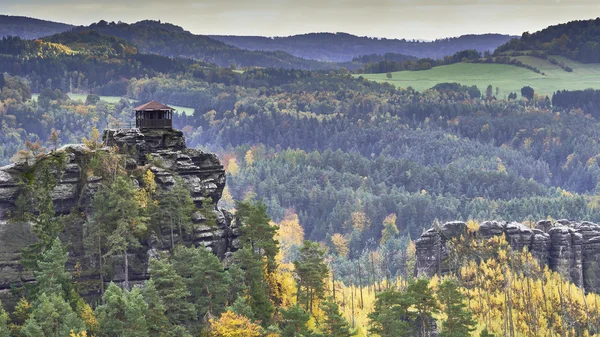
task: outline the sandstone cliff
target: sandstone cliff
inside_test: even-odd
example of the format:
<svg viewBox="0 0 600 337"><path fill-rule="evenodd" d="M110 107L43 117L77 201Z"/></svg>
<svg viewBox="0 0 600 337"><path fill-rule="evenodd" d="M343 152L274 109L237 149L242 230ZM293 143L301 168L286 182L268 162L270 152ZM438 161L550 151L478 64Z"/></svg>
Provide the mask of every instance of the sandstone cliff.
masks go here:
<svg viewBox="0 0 600 337"><path fill-rule="evenodd" d="M238 245L236 238L239 234L239 229L231 214L216 207L225 185L225 171L216 155L186 148L185 141L181 132L174 130L156 130L140 132L136 129L105 130L103 142L106 147L95 151L106 151L107 146L118 146L121 152L127 153L123 165L131 171L141 168L152 170L159 188L169 189L175 182L174 176L182 177L197 207L203 207L202 202L211 201L217 221L217 226L208 226L205 218L198 211L193 218L195 225L194 231L178 239L197 246L205 246L221 258L227 257ZM69 267L81 266L81 284L89 283L89 288L83 292L94 294L98 286L98 278L94 260L86 256L83 247L83 238L85 230L85 220L89 215L89 207L95 192L102 181L101 177L86 175L86 166L93 152L81 144L65 146L42 157L41 161L60 156L64 162L60 172L55 172L57 183L52 193L52 197L56 212L64 215L76 212L83 215L80 220L68 225L65 230L63 242L69 242L70 258ZM13 283L33 281L32 276L24 273L19 261L21 248L35 240L30 231L29 224L12 221L9 217L22 190L22 177L36 168L25 163L17 163L0 168L0 289L7 291ZM143 248L129 253L132 262L129 269L130 279L140 281L148 278L147 265L149 256L170 248L170 239L163 233L152 233L143 243ZM114 281L122 280L124 273L119 259L115 259L114 268L110 273Z"/></svg>
<svg viewBox="0 0 600 337"><path fill-rule="evenodd" d="M485 238L504 234L512 249L521 250L526 247L539 262L569 279L578 286L583 287L588 291L600 292L600 225L589 222L573 222L566 220L559 220L555 222L544 220L537 223L534 230L520 223L512 222L485 221L481 223L476 234L480 237ZM416 266L415 275L420 276L431 276L437 273L447 273L450 268L447 260L449 252L446 243L450 240L466 233L466 224L462 222L449 222L437 228L432 228L425 232L416 242Z"/></svg>

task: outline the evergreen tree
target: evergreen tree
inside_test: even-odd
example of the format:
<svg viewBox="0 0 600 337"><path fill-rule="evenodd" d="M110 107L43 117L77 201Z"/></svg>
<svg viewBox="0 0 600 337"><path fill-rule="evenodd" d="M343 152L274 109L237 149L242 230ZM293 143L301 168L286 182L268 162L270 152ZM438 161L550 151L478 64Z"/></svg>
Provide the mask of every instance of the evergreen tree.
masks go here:
<svg viewBox="0 0 600 337"><path fill-rule="evenodd" d="M61 241L56 237L50 249L42 253L41 259L37 262L37 266L34 274L36 281L36 291L39 295L43 293L56 295L65 298L70 291L72 278L70 273L64 270L68 258L68 254L61 245Z"/></svg>
<svg viewBox="0 0 600 337"><path fill-rule="evenodd" d="M441 283L437 292L437 296L442 306L442 312L446 314L447 318L442 324L442 332L438 335L441 337L457 337L468 336L474 329L475 321L473 320L471 312L466 309L466 306L463 302L464 297L459 290L455 280L447 279Z"/></svg>
<svg viewBox="0 0 600 337"><path fill-rule="evenodd" d="M53 294L49 296L42 292L37 299L32 312L21 331L24 336L29 337L62 336L69 336L71 331L78 333L85 331L85 324L76 314L68 303L59 295Z"/></svg>
<svg viewBox="0 0 600 337"><path fill-rule="evenodd" d="M103 295L103 304L96 309L96 315L98 318L101 335L106 336L120 336L124 333L126 326L126 322L124 317L125 307L125 302L122 289L111 282Z"/></svg>
<svg viewBox="0 0 600 337"><path fill-rule="evenodd" d="M64 229L64 225L61 220L56 214L51 194L56 184L56 178L49 165L59 165L51 159L45 159L40 161L36 168L35 176L26 185L18 203L25 209L17 209L17 213L22 214L24 220L31 223L31 230L37 238L36 242L24 248L21 262L27 269L35 269L37 261L41 259L41 255L52 246L53 242ZM27 212L33 204L33 213Z"/></svg>
<svg viewBox="0 0 600 337"><path fill-rule="evenodd" d="M155 286L156 290L166 309L166 315L172 327L183 326L190 326L197 321L197 314L194 305L188 301L191 294L187 288L186 283L182 276L178 275L175 271L172 264L167 261L155 259L151 259L149 268L151 279Z"/></svg>
<svg viewBox="0 0 600 337"><path fill-rule="evenodd" d="M104 304L98 307L97 311L99 319L99 327L102 335L112 337L143 337L148 336L149 332L146 320L148 305L144 300L140 290L135 288L131 291L123 291L112 282L107 289L103 297Z"/></svg>
<svg viewBox="0 0 600 337"><path fill-rule="evenodd" d="M148 327L148 335L152 337L163 337L168 336L169 326L169 322L166 316L166 309L159 295L153 280L147 280L142 291L143 297L148 306L146 319Z"/></svg>
<svg viewBox="0 0 600 337"><path fill-rule="evenodd" d="M265 267L259 256L249 247L238 250L234 255L234 261L244 272L244 282L247 289L248 303L254 314L256 320L260 321L263 326L268 326L271 320L275 310L273 302L270 297L270 288L265 276Z"/></svg>
<svg viewBox="0 0 600 337"><path fill-rule="evenodd" d="M298 303L303 303L306 311L312 313L314 300L318 301L323 298L325 289L325 284L328 272L328 268L323 259L324 252L317 242L305 241L303 246L300 250L298 260L294 261L295 271L297 276L299 289L297 294L298 298Z"/></svg>
<svg viewBox="0 0 600 337"><path fill-rule="evenodd" d="M387 290L378 294L376 300L374 310L368 316L371 326L368 332L384 337L404 337L413 336L412 323L414 319L414 313L408 310L412 304L406 296L400 292L393 290Z"/></svg>
<svg viewBox="0 0 600 337"><path fill-rule="evenodd" d="M9 324L10 320L8 313L5 311L3 306L1 302L0 303L0 337L11 337L11 332L9 328Z"/></svg>
<svg viewBox="0 0 600 337"><path fill-rule="evenodd" d="M488 332L488 330L486 326L481 332L479 336L480 337L495 337L495 335Z"/></svg>
<svg viewBox="0 0 600 337"><path fill-rule="evenodd" d="M331 300L321 302L321 308L324 312L325 318L321 323L321 329L326 336L337 337L349 337L355 335L351 331L350 327L348 323L339 312L339 308L337 304Z"/></svg>
<svg viewBox="0 0 600 337"><path fill-rule="evenodd" d="M419 279L410 283L407 288L405 294L416 310L416 314L419 319L421 331L420 335L424 337L429 335L430 327L430 323L433 319L433 314L438 313L438 305L432 290L429 286L429 279Z"/></svg>
<svg viewBox="0 0 600 337"><path fill-rule="evenodd" d="M307 325L310 318L310 314L297 305L295 305L287 309L280 309L281 316L281 320L279 324L281 332L281 337L292 337L301 336L306 337L313 336L313 332Z"/></svg>
<svg viewBox="0 0 600 337"><path fill-rule="evenodd" d="M191 292L190 301L195 304L197 313L199 317L204 317L206 314L218 316L224 311L227 300L227 296L229 289L229 280L218 258L213 254L204 248L188 248L180 246L175 249L172 260L175 271L180 275L185 278L188 288Z"/></svg>
<svg viewBox="0 0 600 337"><path fill-rule="evenodd" d="M107 234L106 243L108 250L104 256L121 255L124 260L124 288L129 289L129 270L128 249L141 246L138 239L146 230L146 224L147 218L143 216L140 206L137 201L135 188L130 180L126 177L118 176L110 185L101 187L94 197L93 210L94 226L99 227L94 231L100 241L98 244L99 253L104 245L102 241L103 234Z"/></svg>
<svg viewBox="0 0 600 337"><path fill-rule="evenodd" d="M125 291L124 295L125 309L124 315L126 323L126 327L124 333L120 336L125 337L147 337L149 333L148 325L146 319L148 312L148 305L144 300L141 292L139 288L135 288L130 291Z"/></svg>
<svg viewBox="0 0 600 337"><path fill-rule="evenodd" d="M247 201L243 201L236 204L237 211L236 215L240 220L242 224L242 235L241 239L244 245L250 247L261 256L265 258L267 262L266 266L269 273L276 271L276 264L275 257L279 251L278 241L274 239L277 228L270 223L271 220L268 215L266 205L261 201L254 203Z"/></svg>
<svg viewBox="0 0 600 337"><path fill-rule="evenodd" d="M158 196L158 206L153 208L152 217L152 221L158 233L162 231L161 225L168 224L170 233L171 249L174 249L175 245L174 233L177 229L179 236L179 240L183 240L183 235L184 231L190 234L192 227L192 213L197 210L191 197L188 189L186 188L182 179L177 179L175 185L170 189L161 191ZM204 216L208 218L215 215L211 212L205 212Z"/></svg>

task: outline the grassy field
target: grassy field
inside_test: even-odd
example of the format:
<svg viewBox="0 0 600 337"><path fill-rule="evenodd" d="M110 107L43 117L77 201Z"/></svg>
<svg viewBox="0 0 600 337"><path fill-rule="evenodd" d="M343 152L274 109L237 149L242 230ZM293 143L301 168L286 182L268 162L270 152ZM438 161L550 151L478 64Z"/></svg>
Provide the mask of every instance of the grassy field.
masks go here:
<svg viewBox="0 0 600 337"><path fill-rule="evenodd" d="M175 109L179 113L186 115L193 115L195 109L193 108L173 105L166 103L166 104ZM120 101L124 97L116 96L100 96L100 99L109 103L116 103ZM87 94L81 94L69 93L68 96L73 100L77 100L85 102L86 98L87 98ZM39 95L40 94L32 94L32 99L37 100ZM135 100L128 99L134 104Z"/></svg>
<svg viewBox="0 0 600 337"><path fill-rule="evenodd" d="M466 85L476 85L483 93L490 83L494 88L498 87L500 91L500 97L505 98L511 92L516 92L520 94L520 89L524 86L531 86L537 93L550 95L557 90L568 89L585 89L589 88L600 89L600 64L584 64L557 56L550 56L563 62L574 69L571 73L567 72L545 60L529 56L519 56L518 59L527 64L533 65L546 75L541 75L527 69L510 65L496 64L459 63L450 65L437 67L423 71L404 71L392 73L392 78L388 79L386 74L363 74L364 78L380 82L388 82L400 87L412 87L418 90L428 89L439 83L448 82L456 82Z"/></svg>

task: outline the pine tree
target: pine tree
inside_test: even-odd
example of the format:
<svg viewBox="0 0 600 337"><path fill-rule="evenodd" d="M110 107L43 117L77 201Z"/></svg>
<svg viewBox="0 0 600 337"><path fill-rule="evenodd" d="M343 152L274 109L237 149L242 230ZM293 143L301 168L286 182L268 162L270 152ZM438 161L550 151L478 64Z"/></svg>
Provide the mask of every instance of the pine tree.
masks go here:
<svg viewBox="0 0 600 337"><path fill-rule="evenodd" d="M295 270L298 280L298 285L299 289L297 294L298 298L298 303L303 303L306 311L312 313L313 309L313 303L323 298L325 289L325 284L328 272L328 268L323 259L324 252L317 242L305 241L303 246L300 250L299 259L294 262Z"/></svg>
<svg viewBox="0 0 600 337"><path fill-rule="evenodd" d="M77 334L85 330L85 325L82 320L78 317L69 304L59 295L53 294L49 296L43 293L36 298L36 303L32 312L21 331L24 336L29 337L60 336L68 336L72 330Z"/></svg>
<svg viewBox="0 0 600 337"><path fill-rule="evenodd" d="M464 297L459 291L455 280L447 279L440 284L437 294L439 300L442 306L442 312L446 315L447 319L442 324L442 332L438 335L441 337L457 337L468 336L474 329L475 321L473 320L471 312L466 309L466 306L463 302Z"/></svg>
<svg viewBox="0 0 600 337"><path fill-rule="evenodd" d="M149 333L148 325L146 319L147 315L148 305L144 300L141 292L139 288L135 288L130 291L125 291L124 297L125 307L124 317L125 315L126 326L124 332L121 336L124 337L147 337Z"/></svg>
<svg viewBox="0 0 600 337"><path fill-rule="evenodd" d="M196 305L196 310L199 317L204 317L206 314L218 316L224 311L226 305L229 288L229 279L217 257L204 248L187 248L179 246L175 249L172 260L174 269L177 273L185 278L187 286L191 293L190 301Z"/></svg>
<svg viewBox="0 0 600 337"><path fill-rule="evenodd" d="M327 336L336 337L349 337L355 335L351 331L350 327L348 323L339 312L339 308L337 304L331 300L321 302L321 308L324 312L325 318L321 323L321 329L323 333Z"/></svg>
<svg viewBox="0 0 600 337"><path fill-rule="evenodd" d="M8 313L4 310L2 303L0 301L0 337L11 337L11 332L9 328L9 324L10 320Z"/></svg>
<svg viewBox="0 0 600 337"><path fill-rule="evenodd" d="M143 297L148 306L146 319L148 326L149 337L163 337L168 335L169 327L169 322L166 316L166 309L159 295L153 280L147 280L142 291Z"/></svg>
<svg viewBox="0 0 600 337"><path fill-rule="evenodd" d="M425 337L429 335L430 327L430 323L433 319L433 314L438 313L438 306L432 290L429 286L429 280L425 279L418 279L418 280L411 282L408 286L405 294L411 302L416 310L420 322L421 332L421 336Z"/></svg>
<svg viewBox="0 0 600 337"><path fill-rule="evenodd" d="M103 296L103 304L96 309L96 315L98 318L101 335L108 336L120 336L125 332L126 323L124 318L125 306L125 302L122 289L111 282L107 288Z"/></svg>
<svg viewBox="0 0 600 337"><path fill-rule="evenodd" d="M93 231L98 238L98 253L102 252L105 244L109 250L102 256L122 255L124 260L124 288L129 289L129 270L128 249L140 247L139 238L146 230L146 225L147 219L143 214L137 201L135 189L131 181L124 177L118 176L110 186L103 186L96 194L94 198L93 209L94 226L98 228ZM105 242L104 244L101 238L107 235Z"/></svg>
<svg viewBox="0 0 600 337"><path fill-rule="evenodd" d="M68 258L68 254L61 245L61 241L56 237L53 243L49 250L45 251L38 262L34 274L36 281L36 292L40 294L44 293L57 295L65 298L70 288L72 278L70 273L65 270L65 265Z"/></svg>
<svg viewBox="0 0 600 337"><path fill-rule="evenodd" d="M191 197L188 189L186 188L182 179L177 179L175 184L171 189L160 191L158 198L158 206L153 208L152 217L152 221L159 234L162 230L161 226L167 223L170 233L171 250L175 248L175 244L174 234L177 229L179 236L179 240L183 240L183 235L184 231L190 234L192 226L192 213L197 210ZM214 217L213 213L205 211L203 215L207 218Z"/></svg>
<svg viewBox="0 0 600 337"><path fill-rule="evenodd" d="M180 326L188 326L197 321L197 314L194 305L188 301L191 294L187 288L186 283L182 276L178 275L175 271L172 264L167 261L155 259L151 259L149 268L151 279L155 286L156 290L166 309L166 315L171 325L175 327Z"/></svg>
<svg viewBox="0 0 600 337"><path fill-rule="evenodd" d="M266 263L268 273L273 273L276 269L275 257L279 251L278 241L274 238L276 233L277 227L271 225L266 206L262 201L254 203L247 201L237 203L237 211L236 215L240 220L242 224L241 230L243 234L241 238L243 244L252 248L253 251L256 252L266 259Z"/></svg>
<svg viewBox="0 0 600 337"><path fill-rule="evenodd" d="M413 333L411 324L414 319L414 313L408 310L412 304L406 296L400 292L393 290L386 290L377 295L374 310L368 316L371 326L368 332L384 337L404 337L413 336Z"/></svg>
<svg viewBox="0 0 600 337"><path fill-rule="evenodd" d="M268 326L275 311L274 304L270 297L270 288L265 277L265 267L259 256L248 247L241 249L234 254L234 261L244 272L244 281L248 298L248 304L251 308L256 320L260 321L263 326Z"/></svg>
<svg viewBox="0 0 600 337"><path fill-rule="evenodd" d="M307 325L310 318L310 314L297 305L295 305L287 309L280 309L281 316L281 320L279 324L281 332L281 337L292 337L301 336L306 337L313 336L313 332Z"/></svg>

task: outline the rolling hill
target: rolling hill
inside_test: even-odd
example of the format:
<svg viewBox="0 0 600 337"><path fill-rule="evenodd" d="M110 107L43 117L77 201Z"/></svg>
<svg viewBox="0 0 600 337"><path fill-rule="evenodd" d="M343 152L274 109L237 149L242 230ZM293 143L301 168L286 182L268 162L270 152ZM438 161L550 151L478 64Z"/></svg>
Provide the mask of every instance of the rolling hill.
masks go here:
<svg viewBox="0 0 600 337"><path fill-rule="evenodd" d="M498 34L466 35L460 37L437 40L432 42L409 41L405 40L381 38L361 37L345 33L312 33L285 37L235 36L211 36L212 38L237 47L250 50L277 51L283 51L295 56L310 59L333 62L347 62L358 56L370 54L377 54L396 53L409 55L420 58L442 58L463 50L474 49L480 52L491 51L510 40L511 36Z"/></svg>
<svg viewBox="0 0 600 337"><path fill-rule="evenodd" d="M400 87L412 87L418 90L428 89L439 83L448 82L457 82L464 85L475 85L483 92L488 85L499 88L500 97L505 98L512 92L520 93L520 89L524 86L531 86L538 94L551 95L555 91L564 89L575 90L581 90L589 88L600 89L600 64L586 64L558 56L553 57L573 68L573 72L567 72L546 60L530 56L520 56L516 58L525 64L533 65L546 75L541 75L530 70L512 65L500 64L472 63L459 63L436 67L428 70L418 71L404 71L391 73L392 77L388 78L386 74L368 74L360 75L367 79L379 82L388 82Z"/></svg>
<svg viewBox="0 0 600 337"><path fill-rule="evenodd" d="M17 36L24 39L33 39L66 31L74 27L68 24L55 22L20 16L14 16L0 15L0 37L13 36Z"/></svg>

